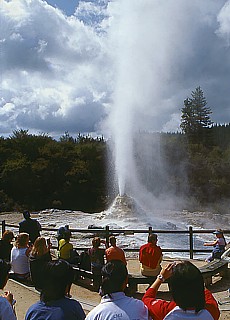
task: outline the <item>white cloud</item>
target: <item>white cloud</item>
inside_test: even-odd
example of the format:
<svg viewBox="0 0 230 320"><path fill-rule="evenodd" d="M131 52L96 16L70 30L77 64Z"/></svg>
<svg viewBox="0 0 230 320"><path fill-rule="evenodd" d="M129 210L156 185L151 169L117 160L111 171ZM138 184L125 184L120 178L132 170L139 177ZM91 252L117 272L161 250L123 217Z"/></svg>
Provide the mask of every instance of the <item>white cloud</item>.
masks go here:
<svg viewBox="0 0 230 320"><path fill-rule="evenodd" d="M71 132L99 130L101 122L112 109L111 117L119 122L124 117L124 124L137 129L162 130L170 124L173 130L174 117L182 106L183 101L196 86L201 86L213 111L213 121L222 122L229 114L229 76L230 72L229 51L229 1L219 0L170 0L166 1L150 0L81 1L73 16L68 17L42 0L3 0L1 4L1 35L0 39L1 51L1 69L2 75L1 92L5 105L14 105L14 117L10 113L0 113L0 124L4 131L10 133L16 128L27 128L34 131L61 134L67 130ZM106 128L112 129L109 123Z"/></svg>

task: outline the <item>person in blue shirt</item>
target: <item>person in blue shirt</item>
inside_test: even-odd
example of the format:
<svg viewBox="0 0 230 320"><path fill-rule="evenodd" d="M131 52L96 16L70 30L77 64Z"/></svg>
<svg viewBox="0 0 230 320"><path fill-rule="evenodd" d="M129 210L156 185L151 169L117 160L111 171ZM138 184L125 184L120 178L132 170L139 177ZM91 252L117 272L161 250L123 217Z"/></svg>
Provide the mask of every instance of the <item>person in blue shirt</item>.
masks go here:
<svg viewBox="0 0 230 320"><path fill-rule="evenodd" d="M44 281L40 297L40 301L31 306L28 310L26 314L25 320L35 320L39 319L48 320L81 320L85 319L85 314L80 303L76 300L66 297L66 291L70 282L72 281L73 277L73 270L68 262L60 259L48 262L44 271Z"/></svg>

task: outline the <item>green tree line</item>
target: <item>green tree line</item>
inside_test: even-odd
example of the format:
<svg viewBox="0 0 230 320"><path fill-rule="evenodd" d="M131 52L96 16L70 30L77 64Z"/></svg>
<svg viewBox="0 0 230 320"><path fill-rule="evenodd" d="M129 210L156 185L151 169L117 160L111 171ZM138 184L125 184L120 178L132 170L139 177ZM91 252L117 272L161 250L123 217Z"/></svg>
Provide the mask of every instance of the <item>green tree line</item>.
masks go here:
<svg viewBox="0 0 230 320"><path fill-rule="evenodd" d="M99 138L93 139L92 137L80 135L75 139L66 133L57 141L47 135L37 135L29 134L28 130L17 130L8 138L0 137L0 211L27 208L31 210L37 210L47 208L72 209L77 209L89 212L92 211L99 211L105 207L106 195L106 179L105 174L106 144L103 138Z"/></svg>

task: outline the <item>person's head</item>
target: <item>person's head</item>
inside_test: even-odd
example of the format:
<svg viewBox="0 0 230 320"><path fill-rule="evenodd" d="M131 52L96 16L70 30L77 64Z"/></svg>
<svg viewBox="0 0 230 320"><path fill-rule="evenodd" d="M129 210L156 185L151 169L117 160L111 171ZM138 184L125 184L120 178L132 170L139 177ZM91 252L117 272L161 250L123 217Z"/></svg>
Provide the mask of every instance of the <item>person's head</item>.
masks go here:
<svg viewBox="0 0 230 320"><path fill-rule="evenodd" d="M99 237L94 237L92 241L92 244L93 248L98 248L100 245L101 241Z"/></svg>
<svg viewBox="0 0 230 320"><path fill-rule="evenodd" d="M41 294L41 300L45 302L45 303L49 301L54 301L63 298L65 295L66 289L68 285L72 283L73 279L73 270L72 268L67 261L60 259L59 260L55 260L48 262L44 270L44 285Z"/></svg>
<svg viewBox="0 0 230 320"><path fill-rule="evenodd" d="M27 210L26 209L23 213L24 220L25 218L26 220L30 218L30 212Z"/></svg>
<svg viewBox="0 0 230 320"><path fill-rule="evenodd" d="M0 289L3 289L5 286L8 279L8 274L11 268L11 267L10 263L5 261L2 259L0 259Z"/></svg>
<svg viewBox="0 0 230 320"><path fill-rule="evenodd" d="M116 246L116 240L115 236L111 236L109 237L109 241L111 245L112 246Z"/></svg>
<svg viewBox="0 0 230 320"><path fill-rule="evenodd" d="M151 243L156 244L156 243L158 239L156 234L153 233L149 235L148 238L148 243Z"/></svg>
<svg viewBox="0 0 230 320"><path fill-rule="evenodd" d="M67 240L65 241L70 241L71 235L71 231L65 227L65 230L63 234L63 239Z"/></svg>
<svg viewBox="0 0 230 320"><path fill-rule="evenodd" d="M216 230L212 233L215 234L217 238L223 238L224 236L223 234L223 230L219 229Z"/></svg>
<svg viewBox="0 0 230 320"><path fill-rule="evenodd" d="M44 237L38 237L35 241L32 248L31 253L31 255L36 256L41 256L48 252L48 250L46 240Z"/></svg>
<svg viewBox="0 0 230 320"><path fill-rule="evenodd" d="M15 246L18 248L23 248L28 246L29 240L29 234L27 233L19 233L17 237L15 242Z"/></svg>
<svg viewBox="0 0 230 320"><path fill-rule="evenodd" d="M102 276L101 293L102 295L111 294L111 293L124 291L125 288L127 283L128 273L126 265L121 261L119 260L110 260L102 269Z"/></svg>
<svg viewBox="0 0 230 320"><path fill-rule="evenodd" d="M173 267L173 271L172 275L170 279L170 289L174 300L178 306L184 310L191 309L191 308L198 312L203 309L204 309L205 305L204 284L203 278L201 273L199 269L189 261L183 261L178 263Z"/></svg>
<svg viewBox="0 0 230 320"><path fill-rule="evenodd" d="M3 240L10 243L14 238L14 235L12 231L7 230L3 233L2 237L2 241Z"/></svg>

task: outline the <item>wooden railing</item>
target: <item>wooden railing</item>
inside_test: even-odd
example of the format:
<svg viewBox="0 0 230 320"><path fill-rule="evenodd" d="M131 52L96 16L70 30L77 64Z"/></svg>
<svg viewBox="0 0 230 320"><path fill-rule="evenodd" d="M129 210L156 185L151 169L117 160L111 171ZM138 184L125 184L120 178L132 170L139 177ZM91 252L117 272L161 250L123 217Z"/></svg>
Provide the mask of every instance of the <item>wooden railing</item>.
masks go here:
<svg viewBox="0 0 230 320"><path fill-rule="evenodd" d="M149 234L153 233L160 234L183 234L188 237L189 247L188 249L168 248L162 248L162 252L179 253L189 253L190 260L194 258L194 253L206 253L211 252L211 250L203 249L194 249L194 236L197 234L212 234L214 230L202 229L194 230L192 226L189 226L188 230L163 230L153 229L151 226L147 229L110 229L108 225L104 228L96 229L68 229L73 233L83 233L91 235L94 234L99 234L106 239L107 243L109 242L109 236L112 234L121 234L125 235L144 234ZM15 228L19 228L19 225L9 224L4 220L1 223L2 235L6 228L6 227ZM42 231L54 232L58 233L56 228L49 228L43 227ZM138 252L140 248L125 248L124 251L131 252ZM226 235L230 234L230 230L223 230L224 234ZM86 248L80 247L75 248L79 250L83 250Z"/></svg>

